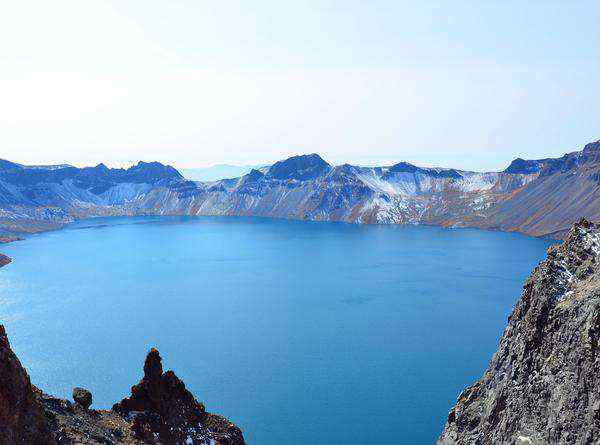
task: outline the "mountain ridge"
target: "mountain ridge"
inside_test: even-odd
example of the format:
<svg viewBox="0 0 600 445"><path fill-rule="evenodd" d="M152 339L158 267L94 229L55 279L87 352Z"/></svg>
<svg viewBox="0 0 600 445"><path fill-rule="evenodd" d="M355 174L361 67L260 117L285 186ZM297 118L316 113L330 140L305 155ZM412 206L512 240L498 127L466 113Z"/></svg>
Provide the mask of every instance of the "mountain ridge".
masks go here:
<svg viewBox="0 0 600 445"><path fill-rule="evenodd" d="M252 216L378 224L422 224L449 227L475 227L494 230L515 231L535 236L562 236L571 224L582 216L600 220L600 141L585 145L583 150L569 153L561 157L534 160L514 159L505 170L497 172L478 172L449 168L420 167L404 161L390 166L364 167L349 164L331 165L316 154L294 156L260 169L254 169L240 177L207 182L189 181L173 167L156 162L141 162L127 169L108 168L103 163L93 167L78 168L67 165L29 167L0 159L0 229L9 232L47 230L84 217L119 215L197 215Z"/></svg>

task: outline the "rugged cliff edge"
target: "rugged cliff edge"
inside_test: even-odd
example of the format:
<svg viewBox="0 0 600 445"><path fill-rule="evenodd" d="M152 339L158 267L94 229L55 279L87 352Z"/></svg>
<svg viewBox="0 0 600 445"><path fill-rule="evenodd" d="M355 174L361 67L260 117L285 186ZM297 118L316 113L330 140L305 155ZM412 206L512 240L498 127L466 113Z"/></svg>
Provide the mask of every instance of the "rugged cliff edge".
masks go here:
<svg viewBox="0 0 600 445"><path fill-rule="evenodd" d="M75 403L45 394L31 384L29 376L11 349L4 327L0 324L0 445L73 445L77 444L106 445L118 444L131 445L151 444L176 445L245 445L241 430L225 418L205 411L204 405L199 403L172 371L163 372L161 359L157 349L150 350L144 366L144 377L140 383L132 387L132 395L118 403L109 411L99 411L88 408L92 402L92 394L78 387L74 391Z"/></svg>
<svg viewBox="0 0 600 445"><path fill-rule="evenodd" d="M447 423L440 439L439 444L589 444L600 443L600 315L600 226L582 219L572 227L562 244L548 248L548 258L537 267L525 284L523 293L510 317L498 349L481 379L461 393L449 414Z"/></svg>

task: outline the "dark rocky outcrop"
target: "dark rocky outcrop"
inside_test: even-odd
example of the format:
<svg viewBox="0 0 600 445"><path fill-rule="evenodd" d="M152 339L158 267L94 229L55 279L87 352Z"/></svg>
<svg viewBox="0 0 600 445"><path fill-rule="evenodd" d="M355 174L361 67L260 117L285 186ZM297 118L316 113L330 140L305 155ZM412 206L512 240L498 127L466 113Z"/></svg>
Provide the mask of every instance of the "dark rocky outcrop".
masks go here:
<svg viewBox="0 0 600 445"><path fill-rule="evenodd" d="M0 254L0 267L2 267L12 262L11 258L3 254Z"/></svg>
<svg viewBox="0 0 600 445"><path fill-rule="evenodd" d="M537 267L525 284L523 293L510 317L499 347L482 378L463 392L450 412L447 423L440 439L440 444L600 444L600 311L600 226L582 219L570 229L562 245L556 245L548 248L548 258Z"/></svg>
<svg viewBox="0 0 600 445"><path fill-rule="evenodd" d="M144 367L144 376L140 383L132 387L131 396L114 405L113 410L133 421L132 428L137 438L149 441L155 438L164 443L184 444L189 443L206 443L212 439L223 445L238 445L244 443L241 431L233 424L222 418L207 413L203 404L198 402L173 371L163 372L162 363L159 353L156 349L152 349L147 356Z"/></svg>
<svg viewBox="0 0 600 445"><path fill-rule="evenodd" d="M160 354L154 349L148 354L144 367L144 379L132 388L132 395L118 403L110 411L89 409L92 402L92 393L82 388L74 388L73 395L75 403L43 393L31 385L28 375L11 349L3 326L0 324L0 445L73 445L78 444L103 445L141 445L145 444L168 445L246 445L240 429L224 417L206 412L203 404L199 403L172 371L163 372Z"/></svg>
<svg viewBox="0 0 600 445"><path fill-rule="evenodd" d="M56 443L49 430L44 412L37 398L27 373L16 356L11 349L4 327L0 324L0 445L20 444L26 445L30 444L49 445Z"/></svg>

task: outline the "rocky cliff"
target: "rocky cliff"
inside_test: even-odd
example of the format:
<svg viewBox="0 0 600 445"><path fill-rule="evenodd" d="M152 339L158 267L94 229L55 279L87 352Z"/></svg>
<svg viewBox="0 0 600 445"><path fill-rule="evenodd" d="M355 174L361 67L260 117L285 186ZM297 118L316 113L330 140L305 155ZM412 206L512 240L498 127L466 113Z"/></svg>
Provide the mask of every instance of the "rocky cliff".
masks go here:
<svg viewBox="0 0 600 445"><path fill-rule="evenodd" d="M51 436L42 406L37 398L28 376L18 359L11 349L3 326L0 324L0 444L6 445L11 444L33 444L48 445L56 443Z"/></svg>
<svg viewBox="0 0 600 445"><path fill-rule="evenodd" d="M211 182L186 181L174 168L157 163L140 163L128 169L110 169L103 165L81 169L69 166L26 166L0 160L0 229L11 231L38 231L52 229L79 218L94 216L127 215L221 215L255 216L358 223L409 224L473 227L521 232L536 236L549 235L559 237L581 216L600 220L600 141L560 158L533 160L516 159L502 172L475 172L456 169L420 167L404 162L382 167L363 167L346 164L333 167L316 154L296 156L250 172L242 177Z"/></svg>
<svg viewBox="0 0 600 445"><path fill-rule="evenodd" d="M144 377L140 383L132 387L132 394L115 405L111 411L90 409L93 395L81 387L74 390L74 403L45 394L31 384L27 373L11 349L4 327L0 324L0 445L73 445L77 444L104 445L120 444L127 445L158 444L169 445L245 445L241 430L224 417L206 412L203 404L199 403L172 370L163 373L161 357L156 349L150 350L144 366Z"/></svg>
<svg viewBox="0 0 600 445"><path fill-rule="evenodd" d="M549 247L547 259L536 268L525 284L523 293L510 317L498 349L481 379L461 393L450 413L439 443L444 444L589 444L600 443L600 294L600 226L582 219L568 231L563 244Z"/></svg>

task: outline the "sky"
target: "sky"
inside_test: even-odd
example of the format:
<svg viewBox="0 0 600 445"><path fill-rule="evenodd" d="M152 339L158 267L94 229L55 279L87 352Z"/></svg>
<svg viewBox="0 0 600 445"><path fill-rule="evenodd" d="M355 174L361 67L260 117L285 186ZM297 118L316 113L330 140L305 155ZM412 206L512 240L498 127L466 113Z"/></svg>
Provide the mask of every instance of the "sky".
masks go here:
<svg viewBox="0 0 600 445"><path fill-rule="evenodd" d="M21 163L125 166L140 160L158 160L184 169L220 164L265 164L296 154L316 152L333 164L349 162L365 165L384 165L402 161L475 170L501 170L515 157L534 158L557 156L600 138L600 4L596 1L397 1L125 0L0 0L0 157Z"/></svg>

